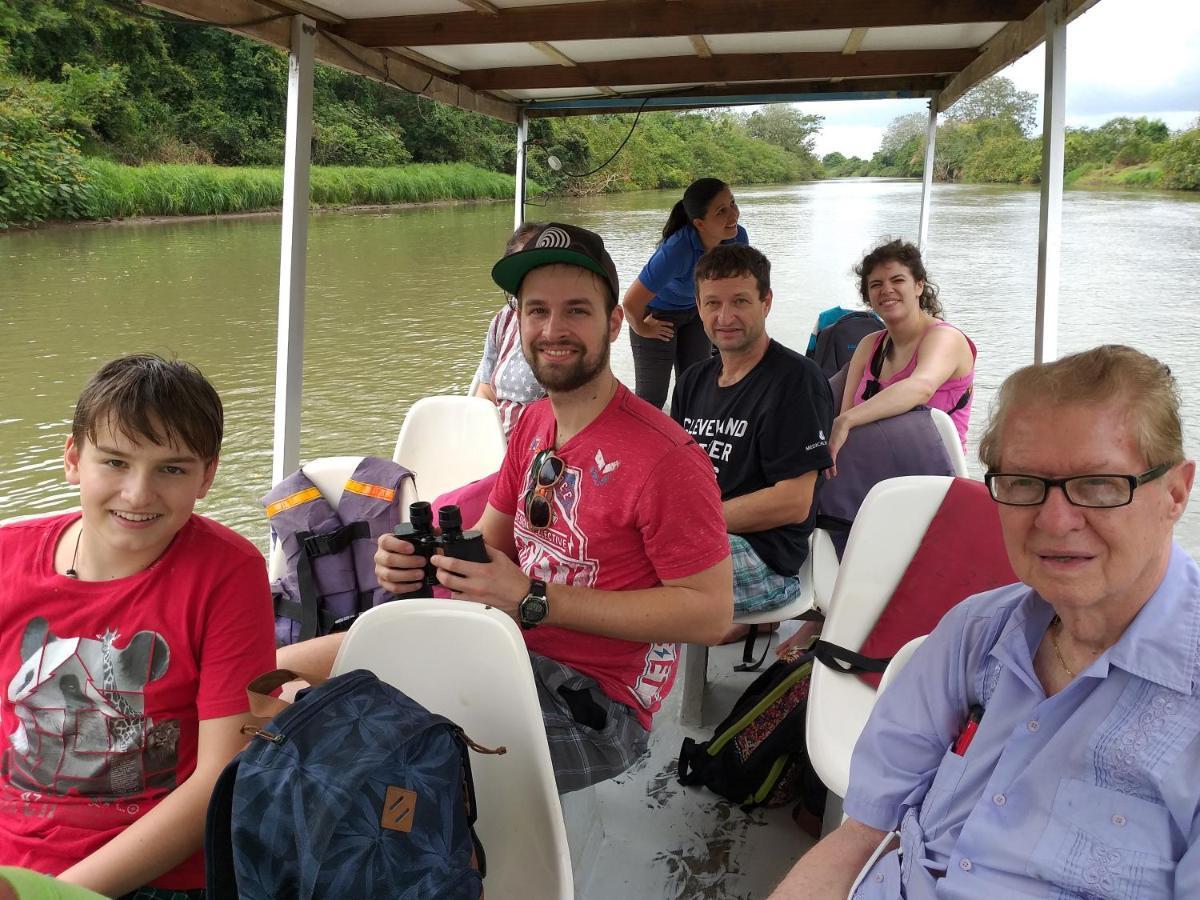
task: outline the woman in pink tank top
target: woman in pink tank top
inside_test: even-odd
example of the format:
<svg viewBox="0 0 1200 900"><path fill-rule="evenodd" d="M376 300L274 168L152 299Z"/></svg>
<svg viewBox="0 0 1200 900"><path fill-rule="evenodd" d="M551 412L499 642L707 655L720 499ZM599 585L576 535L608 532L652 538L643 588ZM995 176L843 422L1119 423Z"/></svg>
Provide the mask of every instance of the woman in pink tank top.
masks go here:
<svg viewBox="0 0 1200 900"><path fill-rule="evenodd" d="M849 365L840 415L835 418L828 446L835 463L829 474L836 474L836 457L851 428L903 413L920 404L943 410L953 419L964 447L971 406L976 347L965 334L942 320L942 310L935 285L929 281L919 250L911 243L895 240L873 249L855 269L863 301L879 315L887 329L860 342Z"/></svg>

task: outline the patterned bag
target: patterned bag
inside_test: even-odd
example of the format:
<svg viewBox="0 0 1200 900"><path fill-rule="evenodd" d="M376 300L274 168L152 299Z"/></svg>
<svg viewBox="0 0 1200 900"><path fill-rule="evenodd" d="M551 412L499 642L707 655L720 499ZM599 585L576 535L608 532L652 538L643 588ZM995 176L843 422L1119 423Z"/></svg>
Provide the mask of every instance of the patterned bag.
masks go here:
<svg viewBox="0 0 1200 900"><path fill-rule="evenodd" d="M758 806L782 806L800 799L807 810L819 817L824 813L825 789L808 759L805 741L805 721L813 658L809 651L798 649L765 670L740 697L725 720L719 724L712 739L701 744L688 737L681 746L677 776L682 785L701 785L739 804L747 811Z"/></svg>
<svg viewBox="0 0 1200 900"><path fill-rule="evenodd" d="M206 823L207 888L209 900L315 900L339 898L403 897L480 900L485 860L473 826L477 814L467 746L475 747L454 723L434 714L366 671L357 669L299 693L297 700L256 732L249 746L224 770L214 790ZM250 687L254 698L297 676L282 669L256 680Z"/></svg>

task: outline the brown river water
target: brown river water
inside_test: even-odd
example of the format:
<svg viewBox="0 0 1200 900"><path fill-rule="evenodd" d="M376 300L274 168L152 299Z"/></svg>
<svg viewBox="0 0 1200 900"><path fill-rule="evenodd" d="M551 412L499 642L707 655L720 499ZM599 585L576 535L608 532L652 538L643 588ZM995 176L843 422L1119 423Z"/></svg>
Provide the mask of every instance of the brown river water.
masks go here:
<svg viewBox="0 0 1200 900"><path fill-rule="evenodd" d="M257 500L270 486L279 236L278 216L62 228L0 235L0 460L0 518L75 506L75 493L62 479L62 449L78 390L102 362L121 353L149 350L192 360L214 381L226 403L227 433L217 485L198 508L265 546L266 524ZM503 300L488 274L512 225L512 204L498 203L315 214L310 226L301 459L340 454L390 455L404 412L421 395L465 392L479 357L487 322ZM1065 353L1106 342L1126 342L1166 360L1181 383L1189 454L1200 453L1200 341L1197 337L1196 261L1200 256L1200 196L1177 193L1074 192L1065 195L1059 350ZM947 319L968 332L980 348L968 464L978 474L975 445L995 390L1009 371L1032 360L1038 214L1036 188L936 184L926 265L942 294ZM850 266L882 236L916 237L921 187L912 181L860 180L735 189L750 239L772 259L775 298L768 331L783 342L802 351L818 311L858 302ZM648 257L676 193L642 192L528 205L527 218L575 222L603 234L626 286ZM1200 510L1192 509L1179 527L1180 542L1195 555L1200 552ZM625 334L613 348L614 369L632 387L632 366Z"/></svg>

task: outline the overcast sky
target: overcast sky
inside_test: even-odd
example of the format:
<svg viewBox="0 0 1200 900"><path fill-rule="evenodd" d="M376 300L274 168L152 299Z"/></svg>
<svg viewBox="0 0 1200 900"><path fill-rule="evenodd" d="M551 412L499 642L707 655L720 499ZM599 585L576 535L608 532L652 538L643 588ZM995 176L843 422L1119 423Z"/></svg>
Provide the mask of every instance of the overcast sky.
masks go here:
<svg viewBox="0 0 1200 900"><path fill-rule="evenodd" d="M1119 115L1157 117L1176 130L1190 126L1200 115L1200 0L1103 0L1073 22L1067 28L1067 125L1095 127ZM883 129L896 116L927 109L926 100L879 100L796 104L801 109L826 117L817 145L818 156L834 151L867 158L878 148ZM1044 53L1042 45L999 73L1013 80L1018 88L1041 96L1044 86Z"/></svg>

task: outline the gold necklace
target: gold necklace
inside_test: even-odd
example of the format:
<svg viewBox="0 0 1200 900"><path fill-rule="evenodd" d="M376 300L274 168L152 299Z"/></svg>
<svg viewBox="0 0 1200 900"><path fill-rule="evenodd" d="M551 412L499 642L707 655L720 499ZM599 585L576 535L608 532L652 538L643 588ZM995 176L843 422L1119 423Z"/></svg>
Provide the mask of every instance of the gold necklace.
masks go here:
<svg viewBox="0 0 1200 900"><path fill-rule="evenodd" d="M1077 678L1076 674L1067 664L1062 653L1055 635L1055 627L1062 624L1061 620L1056 614L1050 623L1049 634L1054 651L1061 666L1072 679Z"/></svg>

